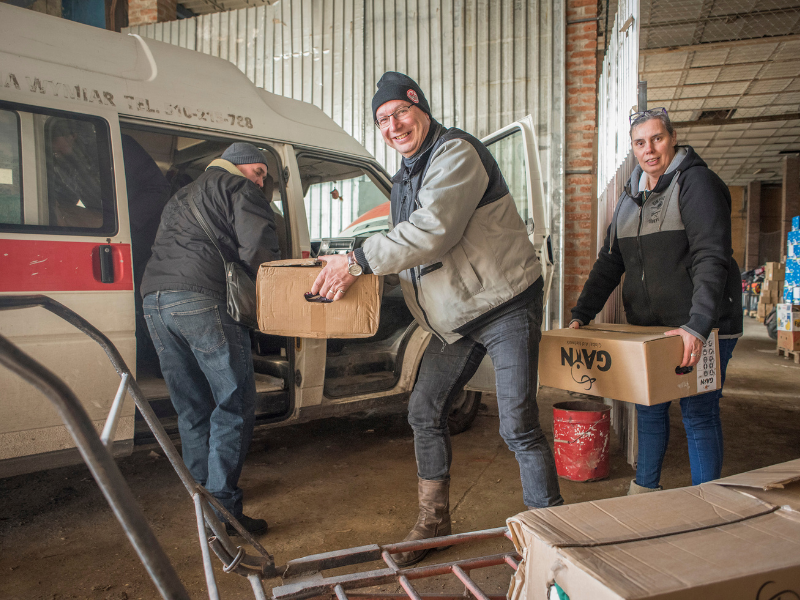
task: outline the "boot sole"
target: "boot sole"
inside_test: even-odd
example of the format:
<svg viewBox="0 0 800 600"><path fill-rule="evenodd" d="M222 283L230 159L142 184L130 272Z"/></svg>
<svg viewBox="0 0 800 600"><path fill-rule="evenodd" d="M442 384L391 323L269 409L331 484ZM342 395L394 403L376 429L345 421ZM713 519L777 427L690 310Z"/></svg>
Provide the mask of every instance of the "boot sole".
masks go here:
<svg viewBox="0 0 800 600"><path fill-rule="evenodd" d="M420 551L423 553L419 557L409 561L401 563L395 560L395 562L399 568L405 568L417 564L422 561L426 558L433 552L437 552L447 550L453 547L452 545L450 546L431 548Z"/></svg>

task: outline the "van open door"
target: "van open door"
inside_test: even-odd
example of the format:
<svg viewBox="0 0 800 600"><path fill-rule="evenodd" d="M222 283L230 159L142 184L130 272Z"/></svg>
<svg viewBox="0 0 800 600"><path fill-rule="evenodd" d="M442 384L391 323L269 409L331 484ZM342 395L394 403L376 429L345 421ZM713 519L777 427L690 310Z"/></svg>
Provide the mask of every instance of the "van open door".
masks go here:
<svg viewBox="0 0 800 600"><path fill-rule="evenodd" d="M546 307L550 291L553 272L553 258L550 237L550 210L545 195L538 150L538 144L532 117L529 115L507 126L481 140L488 148L498 163L515 202L516 207L527 227L529 238L534 247L541 264L544 283L544 306ZM468 390L487 392L495 392L495 380L494 369L490 359L487 355L476 373L466 386Z"/></svg>

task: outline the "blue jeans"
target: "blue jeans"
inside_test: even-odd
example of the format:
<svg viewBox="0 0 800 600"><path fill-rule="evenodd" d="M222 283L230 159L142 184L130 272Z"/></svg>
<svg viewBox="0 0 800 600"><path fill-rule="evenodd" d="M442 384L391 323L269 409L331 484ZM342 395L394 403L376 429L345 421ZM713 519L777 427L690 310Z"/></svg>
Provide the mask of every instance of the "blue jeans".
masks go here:
<svg viewBox="0 0 800 600"><path fill-rule="evenodd" d="M509 448L514 452L520 468L524 502L527 506L539 508L562 504L553 454L540 425L536 399L538 375L538 350L541 337L542 295L540 291L536 300L529 305L500 316L452 344L444 345L436 338L432 338L422 360L417 381L409 402L409 422L413 429L418 475L421 479L438 480L448 479L452 456L447 419L452 403L475 372L486 353L491 357L495 370L501 435Z"/></svg>
<svg viewBox="0 0 800 600"><path fill-rule="evenodd" d="M679 399L687 437L692 481L692 486L720 478L723 459L723 438L719 407L719 402L725 380L726 369L738 338L719 340L721 383L720 389L712 392ZM638 445L638 453L636 483L642 487L655 488L659 486L661 471L668 444L670 430L669 409L671 401L651 406L637 405Z"/></svg>
<svg viewBox="0 0 800 600"><path fill-rule="evenodd" d="M232 320L227 312L225 303L200 293L188 291L159 291L146 295L143 305L146 322L157 353L173 406L177 412L183 459L196 482L206 487L235 518L242 517L242 491L237 484L252 436L255 406L255 383L248 328Z"/></svg>

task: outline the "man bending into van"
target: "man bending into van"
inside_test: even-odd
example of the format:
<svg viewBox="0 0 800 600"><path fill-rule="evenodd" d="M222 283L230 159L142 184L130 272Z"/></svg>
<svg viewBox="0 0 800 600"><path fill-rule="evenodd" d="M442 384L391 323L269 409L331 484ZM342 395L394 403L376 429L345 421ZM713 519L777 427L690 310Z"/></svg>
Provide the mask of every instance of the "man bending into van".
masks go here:
<svg viewBox="0 0 800 600"><path fill-rule="evenodd" d="M249 330L227 314L225 269L219 253L193 215L188 199L192 197L228 260L241 263L254 279L260 264L280 258L274 215L261 189L268 177L266 159L256 147L247 143L234 143L193 182L179 190L165 206L141 287L145 317L178 420L183 459L195 480L206 488L252 534L267 532L267 521L243 515L241 490L238 481L252 436L256 396ZM226 528L230 535L236 531L229 523Z"/></svg>
<svg viewBox="0 0 800 600"><path fill-rule="evenodd" d="M399 274L405 301L420 326L433 335L425 353L409 404L409 421L413 429L418 476L419 519L405 540L416 540L451 534L449 497L450 443L447 418L451 405L488 351L495 369L501 435L516 456L520 468L524 502L530 507L548 507L562 503L552 451L540 426L536 401L538 350L543 309L543 284L541 266L495 159L480 141L459 129L445 127L432 118L430 108L418 84L402 73L390 72L383 74L372 102L374 120L386 144L403 155L401 170L392 178L391 207L392 230L387 235L374 235L347 257L322 257L328 263L310 290L337 301L360 273ZM402 567L424 559L428 550L398 554L393 558Z"/></svg>

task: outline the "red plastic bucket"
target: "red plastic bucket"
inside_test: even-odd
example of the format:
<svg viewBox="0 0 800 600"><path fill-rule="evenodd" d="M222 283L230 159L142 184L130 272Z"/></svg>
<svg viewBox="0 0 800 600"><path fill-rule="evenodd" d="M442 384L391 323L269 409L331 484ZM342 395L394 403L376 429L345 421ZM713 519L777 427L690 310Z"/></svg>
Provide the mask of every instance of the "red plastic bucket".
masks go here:
<svg viewBox="0 0 800 600"><path fill-rule="evenodd" d="M610 413L611 407L601 403L589 401L570 401L557 403L553 406L554 422L554 446L556 467L558 475L569 480L583 482L603 479L609 476L609 451Z"/></svg>

